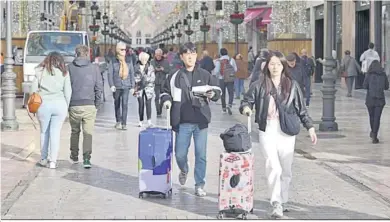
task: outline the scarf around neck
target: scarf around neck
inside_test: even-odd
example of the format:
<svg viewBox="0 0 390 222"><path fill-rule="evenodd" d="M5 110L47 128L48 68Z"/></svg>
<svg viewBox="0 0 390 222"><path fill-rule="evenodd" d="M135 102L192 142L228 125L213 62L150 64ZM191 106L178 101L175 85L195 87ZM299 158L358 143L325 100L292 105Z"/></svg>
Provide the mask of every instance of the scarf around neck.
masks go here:
<svg viewBox="0 0 390 222"><path fill-rule="evenodd" d="M128 76L128 67L126 61L125 56L117 55L117 59L119 60L120 64L119 75L122 80L126 79Z"/></svg>

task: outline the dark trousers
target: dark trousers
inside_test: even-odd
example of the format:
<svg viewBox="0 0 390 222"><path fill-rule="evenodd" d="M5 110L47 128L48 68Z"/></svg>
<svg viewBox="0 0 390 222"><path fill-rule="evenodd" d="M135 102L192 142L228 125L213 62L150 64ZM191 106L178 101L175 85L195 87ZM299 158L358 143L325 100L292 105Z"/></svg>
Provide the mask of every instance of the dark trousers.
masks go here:
<svg viewBox="0 0 390 222"><path fill-rule="evenodd" d="M155 101L156 111L157 115L161 115L162 114L162 110L160 102L160 97L162 85L155 85L155 89L154 87L155 93Z"/></svg>
<svg viewBox="0 0 390 222"><path fill-rule="evenodd" d="M128 103L129 93L130 89L117 89L113 94L114 98L115 110L116 121L117 123L121 123L122 125L126 125L127 121ZM122 112L121 109L120 109L122 106Z"/></svg>
<svg viewBox="0 0 390 222"><path fill-rule="evenodd" d="M365 77L365 75L360 73L358 73L358 74L355 78L355 89L359 89L363 88L363 84Z"/></svg>
<svg viewBox="0 0 390 222"><path fill-rule="evenodd" d="M348 95L351 95L352 94L353 86L355 78L354 76L349 76L345 78L346 83L348 92Z"/></svg>
<svg viewBox="0 0 390 222"><path fill-rule="evenodd" d="M234 82L225 82L222 78L220 81L220 87L222 91L221 101L222 103L222 108L225 109L226 107L226 89L227 89L229 96L229 106L231 107L233 103L234 95Z"/></svg>
<svg viewBox="0 0 390 222"><path fill-rule="evenodd" d="M311 91L311 76L307 75L305 78L305 94L306 102L306 106L309 106L310 105Z"/></svg>
<svg viewBox="0 0 390 222"><path fill-rule="evenodd" d="M368 108L370 122L371 132L373 136L373 138L377 138L378 133L380 125L380 122L382 111L384 107L385 106L367 106L367 110Z"/></svg>
<svg viewBox="0 0 390 222"><path fill-rule="evenodd" d="M141 122L144 120L144 114L145 104L146 106L147 121L151 119L151 100L153 99L147 99L147 97L145 92L144 90L142 94L139 98L138 96L139 113L139 118Z"/></svg>

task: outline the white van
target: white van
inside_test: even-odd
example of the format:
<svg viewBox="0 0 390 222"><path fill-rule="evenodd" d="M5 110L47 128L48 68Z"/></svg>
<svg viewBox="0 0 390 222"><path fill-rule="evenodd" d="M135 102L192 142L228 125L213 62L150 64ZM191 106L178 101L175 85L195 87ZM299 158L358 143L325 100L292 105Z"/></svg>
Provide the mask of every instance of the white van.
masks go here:
<svg viewBox="0 0 390 222"><path fill-rule="evenodd" d="M59 31L49 30L47 31L30 31L27 35L24 52L23 65L24 81L22 85L24 94L24 105L29 96L25 94L30 93L31 82L34 78L35 74L35 69L45 58L49 53L54 51L58 52L63 55L66 63L70 63L74 60L76 56L75 51L77 45L81 44L85 45L90 46L89 42L89 38L87 32L83 31Z"/></svg>

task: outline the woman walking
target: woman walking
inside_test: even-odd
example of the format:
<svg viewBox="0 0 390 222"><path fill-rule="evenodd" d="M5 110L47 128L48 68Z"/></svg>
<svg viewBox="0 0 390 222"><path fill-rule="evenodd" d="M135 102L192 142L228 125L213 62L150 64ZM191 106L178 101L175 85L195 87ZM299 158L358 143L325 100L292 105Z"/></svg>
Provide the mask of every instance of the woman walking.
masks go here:
<svg viewBox="0 0 390 222"><path fill-rule="evenodd" d="M126 44L120 41L116 46L116 57L111 60L108 66L108 80L110 88L113 93L115 108L116 123L115 128L118 129L127 130L127 121L128 103L129 93L132 94L134 93L134 69L132 60L130 57L126 57Z"/></svg>
<svg viewBox="0 0 390 222"><path fill-rule="evenodd" d="M152 128L151 115L151 107L152 99L154 95L154 87L155 75L153 66L148 62L150 57L146 52L141 52L139 56L139 61L137 65L136 63L135 70L135 84L136 84L134 96L138 97L139 115L139 127L142 127L144 119L144 111L146 106L146 109L148 126Z"/></svg>
<svg viewBox="0 0 390 222"><path fill-rule="evenodd" d="M236 61L237 69L235 83L234 81L235 89L236 99L241 99L241 94L243 94L245 90L244 87L244 80L248 78L248 62L247 62L243 60L243 56L241 54L237 54L234 58Z"/></svg>
<svg viewBox="0 0 390 222"><path fill-rule="evenodd" d="M347 92L347 97L352 97L352 91L355 78L358 74L360 71L360 67L356 60L350 55L350 51L346 49L344 58L342 60L340 68L341 70L341 77L344 77L346 82L348 93Z"/></svg>
<svg viewBox="0 0 390 222"><path fill-rule="evenodd" d="M382 111L386 103L385 98L384 90L389 90L389 83L388 78L384 70L381 66L380 62L378 60L374 60L371 64L366 75L363 85L363 89L367 89L366 100L366 105L368 110L371 130L370 134L371 140L372 138L372 143L376 144L379 143L378 134L379 130Z"/></svg>
<svg viewBox="0 0 390 222"><path fill-rule="evenodd" d="M38 110L37 115L40 125L41 160L38 162L42 166L46 166L49 162L49 168L55 169L59 150L60 148L60 133L67 114L72 92L70 78L66 69L64 58L58 52L51 52L35 70L36 76L32 83L32 92L38 92L42 99L42 103Z"/></svg>
<svg viewBox="0 0 390 222"><path fill-rule="evenodd" d="M252 84L245 95L240 108L241 114L251 116L253 105L256 110L255 118L260 130L259 136L260 144L265 160L266 173L268 186L271 193L270 203L273 207L272 216L278 218L283 216L283 212L287 211L286 204L288 200L288 193L292 175L291 168L293 159L296 136L299 132L300 127L299 120L309 132L313 144L316 144L317 138L312 120L309 115L304 102L303 95L298 83L292 79L288 69L286 58L280 52L272 52L267 60L264 70L264 76Z"/></svg>

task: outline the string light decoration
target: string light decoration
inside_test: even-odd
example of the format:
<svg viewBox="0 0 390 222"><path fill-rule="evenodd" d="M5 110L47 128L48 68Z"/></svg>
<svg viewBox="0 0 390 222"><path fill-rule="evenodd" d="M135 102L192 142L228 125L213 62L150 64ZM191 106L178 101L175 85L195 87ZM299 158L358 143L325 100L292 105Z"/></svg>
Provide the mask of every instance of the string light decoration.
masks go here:
<svg viewBox="0 0 390 222"><path fill-rule="evenodd" d="M306 11L307 5L306 1L283 0L285 1L274 1L270 3L272 7L271 21L272 31L272 35L277 38L281 34L287 33L296 34L306 34L310 27L309 22L306 21Z"/></svg>
<svg viewBox="0 0 390 222"><path fill-rule="evenodd" d="M12 7L12 36L17 37L25 37L29 31L34 30L42 30L41 26L42 22L40 21L41 13L43 13L43 9L40 1L11 1ZM46 12L46 16L54 22L54 27L59 27L60 21L61 16L63 11L64 5L63 1L53 1L53 14L49 15ZM3 23L5 27L5 20ZM2 34L3 38L5 34Z"/></svg>
<svg viewBox="0 0 390 222"><path fill-rule="evenodd" d="M219 27L223 29L223 41L226 42L234 42L235 30L235 26L231 23L230 22L230 14L234 14L235 10L234 8L235 6L233 1L224 1L223 3L224 15L222 19L217 19L216 21L217 27ZM239 41L245 41L246 39L246 31L245 26L242 22L242 24L238 25L238 37ZM238 6L239 4L239 12L243 14L246 9L246 2L244 1L239 1ZM213 13L215 16L215 7L212 9L214 13Z"/></svg>

